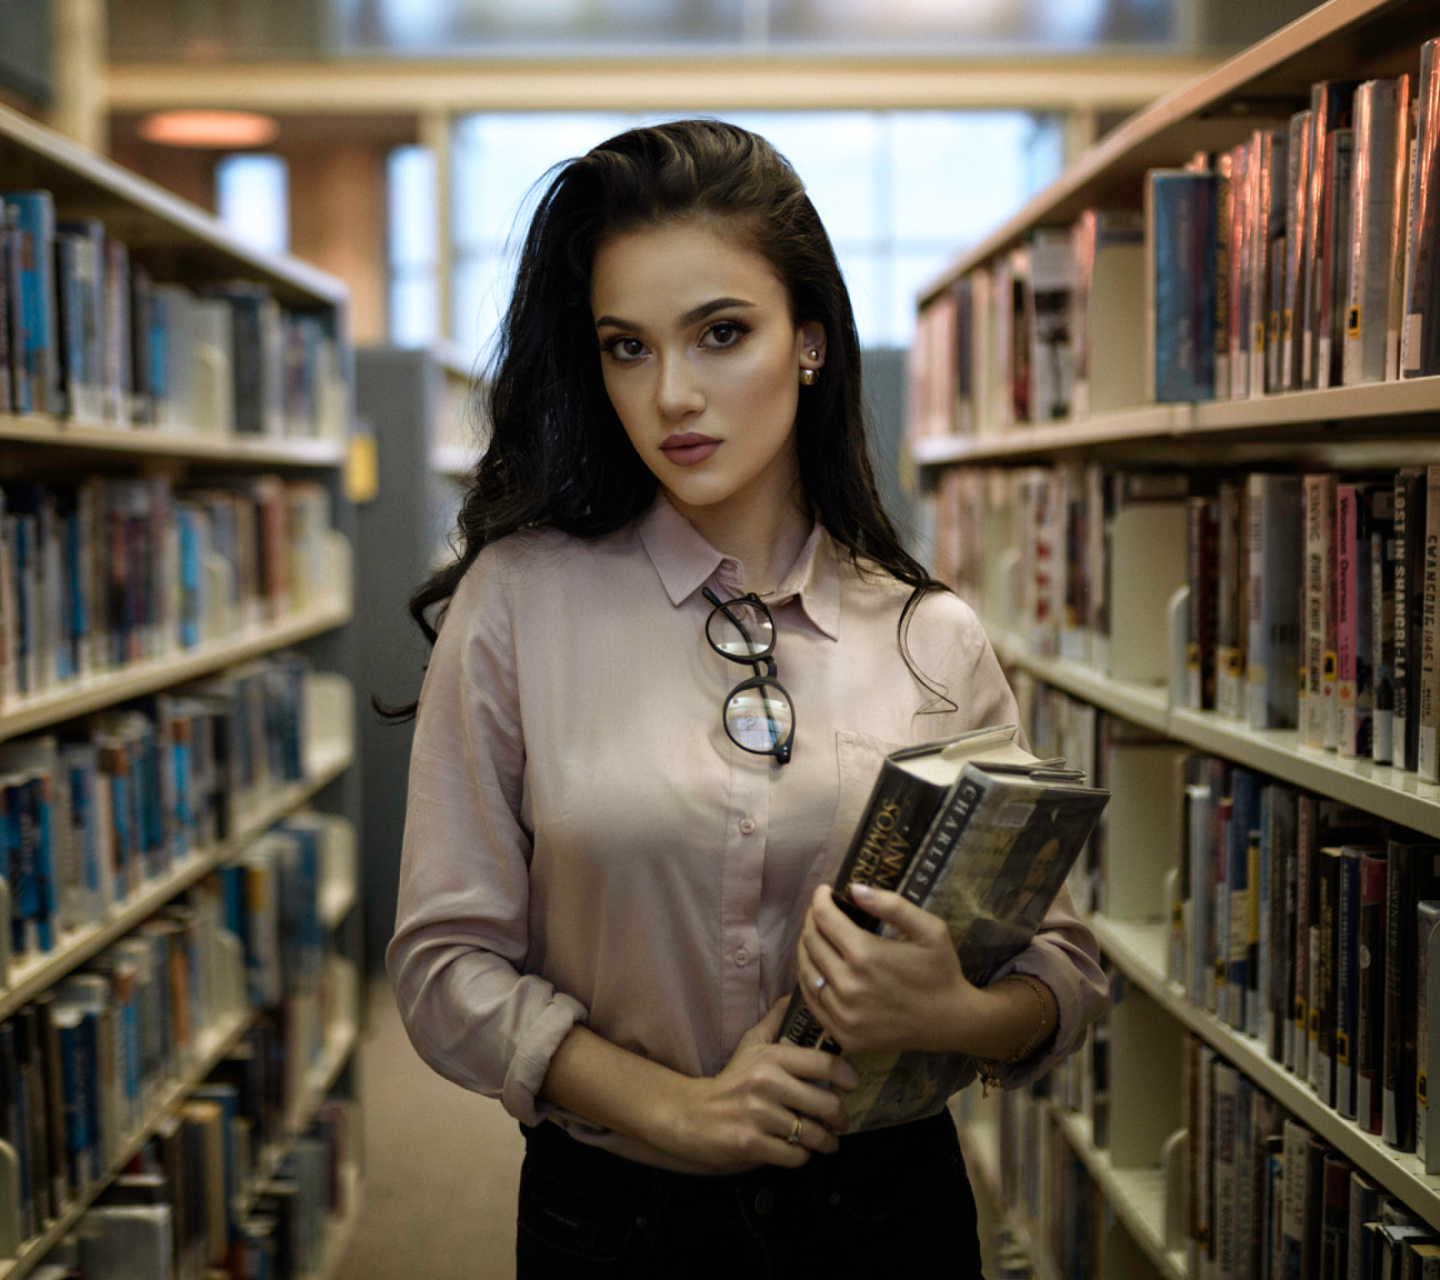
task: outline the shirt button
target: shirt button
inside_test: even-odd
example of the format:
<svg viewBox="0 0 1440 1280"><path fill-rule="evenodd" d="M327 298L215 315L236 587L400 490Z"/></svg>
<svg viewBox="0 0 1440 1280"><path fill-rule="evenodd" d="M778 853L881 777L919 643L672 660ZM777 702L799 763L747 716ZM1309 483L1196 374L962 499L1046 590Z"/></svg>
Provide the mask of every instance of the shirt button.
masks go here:
<svg viewBox="0 0 1440 1280"><path fill-rule="evenodd" d="M748 950L743 947L738 949L734 956L734 962L739 967L744 967L749 963L750 957Z"/></svg>
<svg viewBox="0 0 1440 1280"><path fill-rule="evenodd" d="M752 834L756 828L756 824L753 818L747 816L740 821L739 826L741 833L748 836Z"/></svg>

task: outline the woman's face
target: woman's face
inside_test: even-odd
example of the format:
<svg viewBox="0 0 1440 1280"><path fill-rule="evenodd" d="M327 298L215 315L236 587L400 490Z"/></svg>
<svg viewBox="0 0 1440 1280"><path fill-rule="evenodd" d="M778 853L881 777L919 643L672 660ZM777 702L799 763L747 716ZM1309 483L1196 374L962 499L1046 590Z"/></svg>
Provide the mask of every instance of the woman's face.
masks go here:
<svg viewBox="0 0 1440 1280"><path fill-rule="evenodd" d="M592 303L606 391L634 447L680 509L714 508L770 492L778 502L791 502L797 474L794 428L802 367L818 368L825 358L824 332L818 324L795 325L784 286L766 259L699 220L633 230L608 242L597 252L592 275Z"/></svg>

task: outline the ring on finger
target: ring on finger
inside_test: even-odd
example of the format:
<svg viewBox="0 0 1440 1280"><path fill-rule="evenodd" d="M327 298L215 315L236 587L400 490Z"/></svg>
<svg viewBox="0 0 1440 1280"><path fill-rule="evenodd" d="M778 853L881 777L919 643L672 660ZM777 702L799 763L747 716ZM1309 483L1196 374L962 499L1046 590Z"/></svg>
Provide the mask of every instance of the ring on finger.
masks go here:
<svg viewBox="0 0 1440 1280"><path fill-rule="evenodd" d="M792 1145L796 1145L800 1143L803 1129L803 1120L799 1117L797 1117L790 1133L786 1139L787 1144Z"/></svg>
<svg viewBox="0 0 1440 1280"><path fill-rule="evenodd" d="M817 996L823 992L827 985L827 979L823 975L815 977L814 986Z"/></svg>

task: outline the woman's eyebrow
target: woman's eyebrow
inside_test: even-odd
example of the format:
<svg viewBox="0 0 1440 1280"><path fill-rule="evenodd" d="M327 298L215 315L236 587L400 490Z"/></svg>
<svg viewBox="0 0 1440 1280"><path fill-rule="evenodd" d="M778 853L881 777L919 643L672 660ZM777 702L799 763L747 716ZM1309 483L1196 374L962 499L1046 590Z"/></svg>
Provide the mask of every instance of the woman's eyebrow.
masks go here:
<svg viewBox="0 0 1440 1280"><path fill-rule="evenodd" d="M683 314L679 319L678 326L682 328L692 325L718 311L734 307L753 307L755 303L736 297L722 297L702 304ZM629 330L637 330L644 327L640 325L608 314L597 318L595 322L597 328L610 327Z"/></svg>

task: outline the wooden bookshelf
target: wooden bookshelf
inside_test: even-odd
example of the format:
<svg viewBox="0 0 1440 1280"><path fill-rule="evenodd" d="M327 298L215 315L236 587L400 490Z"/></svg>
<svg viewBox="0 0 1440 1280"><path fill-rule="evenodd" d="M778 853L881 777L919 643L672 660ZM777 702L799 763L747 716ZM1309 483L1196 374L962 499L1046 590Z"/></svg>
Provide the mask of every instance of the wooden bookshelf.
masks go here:
<svg viewBox="0 0 1440 1280"><path fill-rule="evenodd" d="M352 612L349 600L340 600L270 625L257 627L240 639L167 654L79 681L67 682L41 694L15 699L12 705L0 713L0 741L22 735L200 677L330 631L350 621Z"/></svg>
<svg viewBox="0 0 1440 1280"><path fill-rule="evenodd" d="M253 437L0 413L0 473L8 480L27 480L84 469L172 476L265 470L303 471L326 486L336 524L324 552L324 595L309 609L241 630L192 651L175 648L146 661L8 701L0 709L0 740L15 738L322 637L323 666L351 665L346 635L330 635L351 620L353 609L353 511L343 485L352 388L325 383L324 437ZM96 218L154 281L198 290L242 280L264 287L287 312L315 316L338 344L338 377L353 384L353 358L348 346L348 291L341 281L296 259L255 250L211 215L23 116L0 106L0 167L7 190L48 189L60 219ZM70 932L51 953L0 969L0 1018L6 1017L131 931L278 821L328 788L334 803L358 820L359 790L346 775L357 754L353 673L315 672L307 680L306 778L251 799L235 817L232 837L191 853L162 877L145 884L102 922ZM255 1020L244 999L240 942L221 929L215 945L227 958L217 1005L235 1012L199 1036L188 1067L147 1102L144 1121L122 1139L107 1170L36 1237L20 1243L15 1257L0 1261L0 1280L27 1275L65 1237L74 1233L88 1207L163 1122L209 1075ZM323 1056L303 1081L303 1116L342 1078L357 1040L357 964L339 954L330 958L341 1016L328 1032ZM356 902L358 866L352 831L346 873L325 884L320 908L328 924L339 925ZM0 1231L8 1248L18 1233L18 1172L14 1151L0 1143L0 1179L8 1188L0 1199ZM352 1226L359 1197L357 1162L345 1168ZM358 945L357 930L340 930L337 952Z"/></svg>
<svg viewBox="0 0 1440 1280"><path fill-rule="evenodd" d="M1157 1168L1116 1168L1107 1153L1094 1145L1090 1118L1047 1101L1046 1106L1054 1120L1114 1209L1117 1218L1164 1280L1186 1280L1188 1273L1184 1250L1167 1250L1165 1224L1167 1188L1164 1170Z"/></svg>
<svg viewBox="0 0 1440 1280"><path fill-rule="evenodd" d="M77 929L62 937L54 950L9 967L9 982L0 989L0 1021L13 1015L16 1010L89 959L135 929L169 901L241 852L246 846L341 775L352 764L355 753L353 726L348 731L318 737L306 747L306 779L276 788L240 816L235 834L213 846L195 850L166 876L146 884L134 897L122 904L103 922ZM337 682L346 698L354 697L348 681L338 676L314 677Z"/></svg>
<svg viewBox="0 0 1440 1280"><path fill-rule="evenodd" d="M1440 1177L1424 1175L1420 1160L1412 1153L1398 1152L1322 1102L1304 1081L1270 1058L1261 1041L1238 1031L1190 1001L1181 985L1167 979L1165 961L1169 933L1166 925L1116 922L1096 913L1088 920L1103 950L1127 978L1291 1112L1300 1121L1409 1206L1435 1228L1440 1229Z"/></svg>
<svg viewBox="0 0 1440 1280"><path fill-rule="evenodd" d="M89 424L37 414L19 415L0 413L0 442L22 444L102 454L133 455L249 467L308 468L334 469L344 463L345 446L343 441L301 438L279 439L159 430L151 427Z"/></svg>
<svg viewBox="0 0 1440 1280"><path fill-rule="evenodd" d="M911 443L911 457L917 465L930 468L957 464L1004 466L1093 457L1172 461L1192 457L1216 464L1255 458L1329 466L1363 467L1401 458L1408 443L1424 457L1434 458L1434 421L1440 413L1440 377L1432 377L1208 402L1147 405L1074 421L1025 425L968 436L930 436Z"/></svg>
<svg viewBox="0 0 1440 1280"><path fill-rule="evenodd" d="M30 1273L79 1223L85 1212L108 1184L114 1180L170 1114L174 1112L205 1079L240 1040L254 1020L253 1012L246 1010L224 1020L221 1025L202 1034L193 1063L181 1077L171 1082L163 1097L152 1106L144 1120L124 1142L118 1156L92 1185L76 1196L61 1215L50 1221L40 1233L24 1242L13 1258L0 1260L0 1280L16 1280Z"/></svg>
<svg viewBox="0 0 1440 1280"><path fill-rule="evenodd" d="M1038 227L1069 228L1086 208L1139 211L1147 170L1182 166L1198 151L1216 152L1247 140L1256 129L1287 127L1290 115L1309 106L1311 84L1324 80L1360 80L1415 71L1422 42L1440 34L1440 14L1432 0L1329 0L1199 79L1133 116L1002 226L954 259L919 295L922 309L967 274L1024 245ZM1362 472L1437 461L1435 422L1440 419L1440 376L1198 403L1146 404L1064 421L981 428L964 436L922 436L909 442L907 461L932 477L948 466L1006 468L1065 462L1180 470L1200 467L1305 469ZM1095 666L1038 653L1004 628L1019 628L1013 617L990 618L993 647L1007 666L1165 738L1440 839L1440 789L1408 772L1301 746L1297 731L1253 730L1241 720L1172 705L1169 686L1115 681ZM1131 1052L1147 1062L1151 1039L1168 1046L1188 1031L1198 1035L1311 1130L1428 1222L1440 1229L1440 1178L1426 1177L1416 1156L1395 1151L1321 1102L1307 1084L1270 1059L1264 1046L1191 1003L1182 986L1167 979L1168 925L1124 923L1095 915L1094 933L1121 973L1153 1002L1159 1014L1127 1047L1115 1019L1110 1047L1112 1065ZM1160 1169L1113 1169L1106 1152L1095 1149L1084 1117L1057 1111L1054 1117L1151 1268L1172 1280L1186 1273L1184 1253L1165 1249L1165 1181ZM1005 561L998 557L985 568L1002 578L985 598L1005 610ZM979 413L986 397L977 394L971 405Z"/></svg>
<svg viewBox="0 0 1440 1280"><path fill-rule="evenodd" d="M921 291L922 305L970 270L1018 244L1037 226L1071 224L1086 207L1140 207L1141 186L1147 169L1179 164L1197 150L1215 150L1239 141L1254 129L1283 123L1292 111L1308 106L1309 84L1324 78L1363 79L1404 69L1423 40L1434 33L1435 15L1432 0L1329 0L1200 78L1171 93L1127 120L994 232L958 256Z"/></svg>
<svg viewBox="0 0 1440 1280"><path fill-rule="evenodd" d="M1171 707L1165 688L1111 680L1091 666L1069 660L1039 656L1011 637L997 635L991 640L1001 661L1106 711L1202 751L1219 756L1289 784L1333 798L1429 836L1440 838L1440 786L1421 781L1413 772L1300 745L1298 730L1257 730L1236 719L1210 712Z"/></svg>

